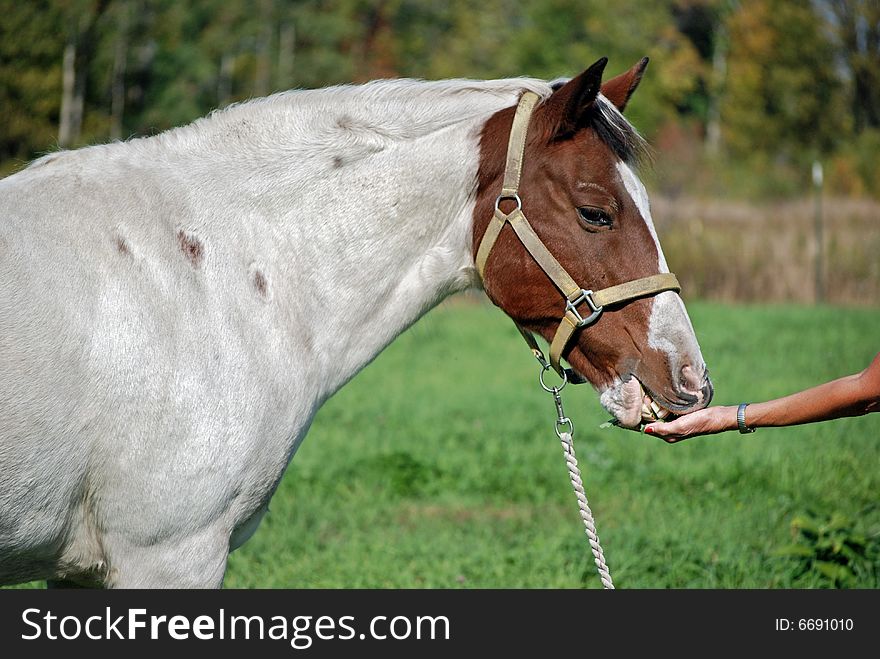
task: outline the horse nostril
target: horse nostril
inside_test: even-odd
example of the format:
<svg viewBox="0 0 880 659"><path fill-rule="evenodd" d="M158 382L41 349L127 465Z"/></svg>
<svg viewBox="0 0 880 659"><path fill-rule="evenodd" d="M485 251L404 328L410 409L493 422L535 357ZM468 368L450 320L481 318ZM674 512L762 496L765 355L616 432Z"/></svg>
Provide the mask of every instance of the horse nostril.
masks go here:
<svg viewBox="0 0 880 659"><path fill-rule="evenodd" d="M714 387L710 378L709 377L707 372L704 378L704 383L702 389L702 400L704 405L708 405L711 401L713 397L714 393Z"/></svg>
<svg viewBox="0 0 880 659"><path fill-rule="evenodd" d="M705 366L698 369L693 368L690 364L686 364L680 369L679 382L679 387L682 394L686 393L694 396L697 401L703 405L708 404L714 394L714 389Z"/></svg>
<svg viewBox="0 0 880 659"><path fill-rule="evenodd" d="M702 373L698 373L690 364L686 364L680 369L679 382L679 386L682 391L696 393L702 390L704 383L704 377Z"/></svg>

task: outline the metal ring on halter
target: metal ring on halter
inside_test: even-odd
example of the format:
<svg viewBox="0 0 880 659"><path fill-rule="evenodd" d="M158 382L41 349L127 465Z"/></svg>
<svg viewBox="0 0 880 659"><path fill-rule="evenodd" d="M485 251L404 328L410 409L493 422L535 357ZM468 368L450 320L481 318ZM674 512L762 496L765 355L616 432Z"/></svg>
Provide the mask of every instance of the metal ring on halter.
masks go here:
<svg viewBox="0 0 880 659"><path fill-rule="evenodd" d="M560 386L556 387L548 387L544 380L544 373L552 368L552 364L545 363L542 368L539 378L542 388L549 393L558 393L565 387L568 382L568 376L565 370L562 371L562 382Z"/></svg>
<svg viewBox="0 0 880 659"><path fill-rule="evenodd" d="M518 206L513 210L521 210L522 206L521 200L518 194L515 193L511 195L507 194L502 194L497 197L495 203L495 211L501 212L499 206L501 201L507 199L514 200Z"/></svg>

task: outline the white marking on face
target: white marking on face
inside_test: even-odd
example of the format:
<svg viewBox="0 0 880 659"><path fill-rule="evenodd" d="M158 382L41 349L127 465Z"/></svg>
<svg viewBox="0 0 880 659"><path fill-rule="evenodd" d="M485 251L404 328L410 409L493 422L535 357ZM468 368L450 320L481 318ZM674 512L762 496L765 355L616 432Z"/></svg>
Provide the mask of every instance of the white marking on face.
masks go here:
<svg viewBox="0 0 880 659"><path fill-rule="evenodd" d="M648 331L648 347L667 354L673 380L678 386L680 369L687 366L701 374L705 366L693 327L683 302L679 295L669 290L654 296ZM670 271L662 250L650 212L648 197L645 187L628 165L621 161L616 165L626 190L630 195L647 226L657 248L659 272L666 273Z"/></svg>
<svg viewBox="0 0 880 659"><path fill-rule="evenodd" d="M626 189L630 195L646 224L655 243L658 254L658 263L659 271L663 273L668 273L669 269L659 241L650 211L648 196L645 187L628 165L622 161L617 163L617 168Z"/></svg>

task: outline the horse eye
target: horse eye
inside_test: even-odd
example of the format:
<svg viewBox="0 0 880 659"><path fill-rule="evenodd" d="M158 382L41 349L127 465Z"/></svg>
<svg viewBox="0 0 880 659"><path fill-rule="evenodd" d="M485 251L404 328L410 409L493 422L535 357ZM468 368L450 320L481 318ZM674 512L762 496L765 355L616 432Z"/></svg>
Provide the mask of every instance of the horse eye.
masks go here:
<svg viewBox="0 0 880 659"><path fill-rule="evenodd" d="M608 213L599 208L590 206L582 206L577 209L580 217L583 221L591 225L601 227L610 227L612 224L612 220Z"/></svg>

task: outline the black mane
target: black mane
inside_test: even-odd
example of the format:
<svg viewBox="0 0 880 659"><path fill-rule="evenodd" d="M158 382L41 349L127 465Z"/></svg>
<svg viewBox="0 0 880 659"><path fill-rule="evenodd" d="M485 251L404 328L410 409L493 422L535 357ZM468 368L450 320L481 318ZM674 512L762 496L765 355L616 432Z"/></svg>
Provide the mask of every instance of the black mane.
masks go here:
<svg viewBox="0 0 880 659"><path fill-rule="evenodd" d="M593 129L604 143L624 162L632 166L637 166L646 160L650 160L650 147L634 127L630 124L610 101L600 94L588 115L588 127Z"/></svg>

